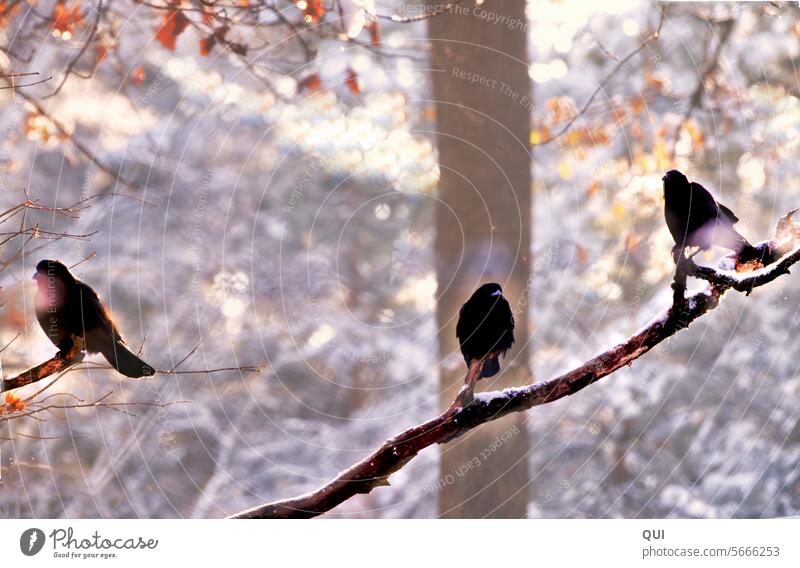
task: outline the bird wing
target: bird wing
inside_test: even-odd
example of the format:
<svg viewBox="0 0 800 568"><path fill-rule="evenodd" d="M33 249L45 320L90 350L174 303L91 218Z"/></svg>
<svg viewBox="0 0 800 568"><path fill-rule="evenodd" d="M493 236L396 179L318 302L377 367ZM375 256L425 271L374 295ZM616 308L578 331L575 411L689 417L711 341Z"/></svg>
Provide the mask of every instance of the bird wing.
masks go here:
<svg viewBox="0 0 800 568"><path fill-rule="evenodd" d="M77 282L83 323L84 336L87 351L101 353L112 366L123 375L134 378L153 375L156 371L128 348L114 323L93 289L82 282Z"/></svg>
<svg viewBox="0 0 800 568"><path fill-rule="evenodd" d="M462 305L459 312L459 317L456 328L456 334L457 338L462 339L466 334L464 316L465 306Z"/></svg>
<svg viewBox="0 0 800 568"><path fill-rule="evenodd" d="M468 366L470 366L471 358L468 354L468 350L467 343L469 339L470 331L472 328L472 323L467 321L467 317L465 317L465 305L462 305L459 313L459 317L456 328L456 337L458 338L461 352Z"/></svg>
<svg viewBox="0 0 800 568"><path fill-rule="evenodd" d="M76 285L77 296L76 300L79 311L77 315L80 335L90 332L99 331L107 335L115 341L124 341L114 323L102 304L96 292L89 286L82 282L78 281Z"/></svg>
<svg viewBox="0 0 800 568"><path fill-rule="evenodd" d="M690 182L690 189L691 193L690 202L690 210L687 230L689 234L701 228L711 220L718 218L720 210L718 205L712 194L700 184L695 182Z"/></svg>

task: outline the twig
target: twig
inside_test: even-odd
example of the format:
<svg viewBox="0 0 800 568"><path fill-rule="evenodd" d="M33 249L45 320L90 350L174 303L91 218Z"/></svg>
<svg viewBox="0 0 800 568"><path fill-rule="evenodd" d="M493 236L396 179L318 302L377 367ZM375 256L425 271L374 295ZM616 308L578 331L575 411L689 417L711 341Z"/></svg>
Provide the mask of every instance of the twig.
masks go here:
<svg viewBox="0 0 800 568"><path fill-rule="evenodd" d="M645 48L653 41L659 38L664 21L666 8L663 8L661 12L658 25L655 31L642 41L640 45L621 59L596 88L581 108L561 129L545 142L541 142L538 146L546 145L558 139L568 132L571 127L589 108L592 104L595 98L604 88L617 72L624 68L629 61Z"/></svg>

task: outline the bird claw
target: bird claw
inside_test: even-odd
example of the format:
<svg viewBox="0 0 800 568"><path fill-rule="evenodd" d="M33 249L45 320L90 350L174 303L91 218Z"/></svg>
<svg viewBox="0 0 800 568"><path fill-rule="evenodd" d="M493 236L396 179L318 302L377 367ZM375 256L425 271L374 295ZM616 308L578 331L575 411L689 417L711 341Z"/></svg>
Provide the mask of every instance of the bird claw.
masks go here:
<svg viewBox="0 0 800 568"><path fill-rule="evenodd" d="M469 385L464 384L458 394L456 398L456 402L463 408L467 406L474 401L474 389Z"/></svg>

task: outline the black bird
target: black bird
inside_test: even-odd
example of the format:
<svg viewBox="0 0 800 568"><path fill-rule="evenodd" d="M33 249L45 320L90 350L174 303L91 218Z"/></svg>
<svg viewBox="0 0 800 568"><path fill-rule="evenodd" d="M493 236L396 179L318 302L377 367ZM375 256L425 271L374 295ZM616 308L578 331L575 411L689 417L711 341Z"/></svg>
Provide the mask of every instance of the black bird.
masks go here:
<svg viewBox="0 0 800 568"><path fill-rule="evenodd" d="M499 357L507 352L514 342L514 318L508 302L502 294L502 287L496 283L487 283L478 288L462 307L456 329L456 334L459 340L462 354L470 370L473 364L485 358L482 371L474 380L495 376L500 370Z"/></svg>
<svg viewBox="0 0 800 568"><path fill-rule="evenodd" d="M707 250L716 245L732 250L738 255L740 263L757 259L761 253L732 227L739 220L729 208L717 202L709 191L698 183L688 181L684 174L676 170L670 170L662 179L664 183L665 215L667 225L676 243L674 252L682 252L688 246L696 246L700 250Z"/></svg>
<svg viewBox="0 0 800 568"><path fill-rule="evenodd" d="M37 291L35 309L38 322L51 341L59 348L58 356L65 357L73 346L72 336L84 338L87 353L101 353L113 367L123 375L134 378L154 375L154 369L132 352L126 345L121 335L93 289L75 277L63 263L52 260L42 260L37 266L33 278L37 283Z"/></svg>

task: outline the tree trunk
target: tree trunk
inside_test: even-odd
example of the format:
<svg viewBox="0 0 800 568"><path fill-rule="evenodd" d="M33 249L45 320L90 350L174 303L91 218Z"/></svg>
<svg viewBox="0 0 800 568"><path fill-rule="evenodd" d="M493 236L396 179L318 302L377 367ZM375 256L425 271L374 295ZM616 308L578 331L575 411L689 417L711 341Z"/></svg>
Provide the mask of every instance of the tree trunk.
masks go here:
<svg viewBox="0 0 800 568"><path fill-rule="evenodd" d="M516 318L516 344L503 363L503 372L494 378L480 380L477 390L494 389L529 383L527 301L530 291L531 156L528 143L531 108L524 3L495 0L477 6L472 2L461 2L452 13L429 19L429 38L432 46L433 90L437 113L439 162L441 172L436 215L437 235L435 246L438 284L437 316L441 361L441 406L450 405L463 381L466 370L454 333L460 306L481 283L496 281L502 285ZM529 441L523 413L495 421L442 448L439 511L442 517L522 517L526 515Z"/></svg>

